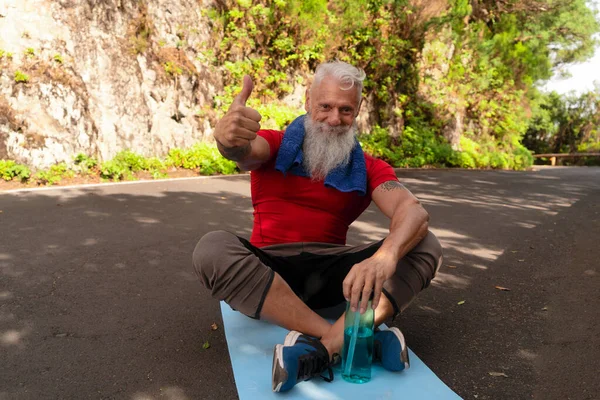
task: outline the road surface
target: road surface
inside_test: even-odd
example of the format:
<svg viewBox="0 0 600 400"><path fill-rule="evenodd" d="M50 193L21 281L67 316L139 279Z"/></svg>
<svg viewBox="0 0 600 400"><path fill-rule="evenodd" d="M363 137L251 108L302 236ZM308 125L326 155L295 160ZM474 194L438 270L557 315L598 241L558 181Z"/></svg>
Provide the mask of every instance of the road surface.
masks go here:
<svg viewBox="0 0 600 400"><path fill-rule="evenodd" d="M217 301L212 300L196 278L191 265L191 254L198 239L210 230L225 229L249 236L252 216L248 176L205 178L0 193L0 399L223 399L237 398ZM445 247L445 261L436 280L394 324L403 330L411 347L442 380L465 399L593 399L599 396L600 323L600 168L555 168L526 172L445 170L398 170L399 179L420 198L431 216L431 228ZM350 228L349 244L378 240L387 233L388 222L373 206Z"/></svg>

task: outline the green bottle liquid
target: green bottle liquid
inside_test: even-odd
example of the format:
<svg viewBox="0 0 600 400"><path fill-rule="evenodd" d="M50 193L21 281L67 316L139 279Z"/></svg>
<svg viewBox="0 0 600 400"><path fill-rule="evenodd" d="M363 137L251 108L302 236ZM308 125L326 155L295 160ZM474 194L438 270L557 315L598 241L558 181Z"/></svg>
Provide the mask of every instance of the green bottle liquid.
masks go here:
<svg viewBox="0 0 600 400"><path fill-rule="evenodd" d="M342 378L347 381L353 383L365 383L371 380L371 369L373 350L374 320L374 311L371 307L371 301L368 301L367 309L363 315L358 311L355 312L351 311L349 302L347 303L344 328L344 345L342 353Z"/></svg>

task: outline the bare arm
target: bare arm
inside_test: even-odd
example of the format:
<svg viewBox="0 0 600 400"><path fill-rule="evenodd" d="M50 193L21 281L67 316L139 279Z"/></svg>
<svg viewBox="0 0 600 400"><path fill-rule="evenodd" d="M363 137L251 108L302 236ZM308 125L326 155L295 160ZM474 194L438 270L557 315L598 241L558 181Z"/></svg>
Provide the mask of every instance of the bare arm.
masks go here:
<svg viewBox="0 0 600 400"><path fill-rule="evenodd" d="M391 219L390 229L390 233L376 254L384 255L397 262L413 248L427 235L429 216L416 197L398 181L387 181L378 186L374 191L372 197L374 202L383 213Z"/></svg>
<svg viewBox="0 0 600 400"><path fill-rule="evenodd" d="M251 171L258 168L269 159L270 153L270 147L267 141L262 136L258 136L253 140L248 142L247 146L227 148L217 141L217 148L224 157L228 159L236 162L240 170Z"/></svg>
<svg viewBox="0 0 600 400"><path fill-rule="evenodd" d="M344 280L343 285L344 296L351 304L353 311L358 310L359 299L369 299L372 292L373 296L372 308L376 308L379 302L384 282L394 274L398 261L403 257L427 235L429 216L415 196L397 181L389 181L381 184L373 192L372 196L373 200L383 213L391 219L390 233L381 246L374 255L359 263L354 265ZM367 301L360 303L361 313L365 311Z"/></svg>
<svg viewBox="0 0 600 400"><path fill-rule="evenodd" d="M249 76L245 76L242 90L239 95L235 98L226 114L217 124L215 128L214 136L219 151L224 157L237 163L239 168L243 170L250 170L258 168L261 164L268 160L270 153L270 149L267 141L263 138L257 135L260 125L261 115L255 110L246 106L246 102L252 92L253 86L252 80Z"/></svg>

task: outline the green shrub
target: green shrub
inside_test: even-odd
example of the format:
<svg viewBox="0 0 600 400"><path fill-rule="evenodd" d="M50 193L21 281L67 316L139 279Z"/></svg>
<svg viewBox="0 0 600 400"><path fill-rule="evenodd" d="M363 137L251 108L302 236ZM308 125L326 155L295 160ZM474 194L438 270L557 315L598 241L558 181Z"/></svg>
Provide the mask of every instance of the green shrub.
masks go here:
<svg viewBox="0 0 600 400"><path fill-rule="evenodd" d="M473 169L474 168L525 169L532 165L533 159L531 153L518 142L508 145L495 143L492 138L479 138L479 143L468 137L468 132L461 137L460 143L462 151L454 151L444 139L435 135L433 128L417 124L417 128L406 126L401 138L393 138L389 136L387 129L376 126L370 135L359 135L359 141L366 152L386 161L395 167L410 167L417 168L427 166L446 166Z"/></svg>
<svg viewBox="0 0 600 400"><path fill-rule="evenodd" d="M74 158L74 161L76 165L80 165L85 168L88 169L94 168L98 164L97 160L82 153L78 153Z"/></svg>
<svg viewBox="0 0 600 400"><path fill-rule="evenodd" d="M125 150L118 153L113 159L103 163L100 167L100 177L106 179L111 179L115 181L127 179L125 180L133 179L133 172L141 171L146 169L147 161L143 156L129 150Z"/></svg>
<svg viewBox="0 0 600 400"><path fill-rule="evenodd" d="M509 158L506 154L501 152L495 151L490 154L490 167L496 169L507 169L509 166Z"/></svg>
<svg viewBox="0 0 600 400"><path fill-rule="evenodd" d="M133 173L143 171L149 171L155 179L162 178L167 176L163 171L166 167L164 163L156 157L146 158L141 155L129 150L125 150L118 153L113 159L102 164L99 169L101 178L106 179L111 179L115 181L122 180L129 180L134 178Z"/></svg>
<svg viewBox="0 0 600 400"><path fill-rule="evenodd" d="M22 182L26 182L30 177L31 173L28 167L24 165L18 164L12 160L0 160L0 177L6 181L10 181L16 178Z"/></svg>
<svg viewBox="0 0 600 400"><path fill-rule="evenodd" d="M514 161L513 165L513 169L523 170L533 165L534 158L530 151L520 144L514 148L511 155L513 156Z"/></svg>
<svg viewBox="0 0 600 400"><path fill-rule="evenodd" d="M168 176L164 171L166 167L165 163L156 157L152 157L147 159L146 158L145 170L149 171L152 175L154 179L158 179L167 178Z"/></svg>
<svg viewBox="0 0 600 400"><path fill-rule="evenodd" d="M156 157L151 157L147 159L145 159L145 163L144 168L146 170L152 171L153 170L160 170L165 169L165 164L161 160Z"/></svg>
<svg viewBox="0 0 600 400"><path fill-rule="evenodd" d="M98 163L97 160L82 153L78 153L74 158L75 165L78 166L79 172L85 175L90 173L93 169L97 167Z"/></svg>
<svg viewBox="0 0 600 400"><path fill-rule="evenodd" d="M177 148L172 149L169 153L166 161L167 165L188 169L199 169L199 172L204 175L221 174L233 174L237 168L235 163L222 157L215 145L210 145L206 143L197 143L189 149L185 150Z"/></svg>
<svg viewBox="0 0 600 400"><path fill-rule="evenodd" d="M25 83L29 82L29 76L25 73L19 70L17 70L16 72L15 70L14 78L16 83Z"/></svg>
<svg viewBox="0 0 600 400"><path fill-rule="evenodd" d="M63 162L51 166L49 169L40 171L35 174L34 178L39 184L48 185L53 185L60 182L63 178L70 178L74 176L74 172Z"/></svg>
<svg viewBox="0 0 600 400"><path fill-rule="evenodd" d="M165 172L158 170L153 170L151 172L153 179L164 179L168 178L168 174Z"/></svg>
<svg viewBox="0 0 600 400"><path fill-rule="evenodd" d="M54 54L53 60L58 63L61 64L65 63L64 62L64 60L62 56L63 55L57 54L55 56Z"/></svg>
<svg viewBox="0 0 600 400"><path fill-rule="evenodd" d="M141 155L136 153L129 150L123 150L116 155L113 160L118 163L120 163L127 167L130 171L135 172L141 171L146 169L147 164L147 160Z"/></svg>
<svg viewBox="0 0 600 400"><path fill-rule="evenodd" d="M394 165L395 154L392 145L392 137L390 137L387 130L376 125L370 134L365 134L359 135L358 139L361 145L366 152L374 156L389 162Z"/></svg>
<svg viewBox="0 0 600 400"><path fill-rule="evenodd" d="M461 168L470 168L468 169L476 168L476 163L473 157L470 153L466 152L454 152L449 161L451 166L455 166Z"/></svg>
<svg viewBox="0 0 600 400"><path fill-rule="evenodd" d="M128 179L132 179L133 177L132 173L128 166L121 162L114 159L103 163L100 167L100 177L104 179L110 179L116 181Z"/></svg>
<svg viewBox="0 0 600 400"><path fill-rule="evenodd" d="M404 167L417 168L425 166L439 166L451 164L451 157L453 152L449 144L436 136L431 129L424 129L420 132L409 126L406 127L401 138L392 138L388 133L387 129L377 126L373 129L372 134L360 135L359 140L363 148L366 152L384 160L388 162L395 167Z"/></svg>
<svg viewBox="0 0 600 400"><path fill-rule="evenodd" d="M270 103L264 104L260 103L255 106L255 109L262 115L261 124L261 128L266 129L275 129L279 130L283 129L292 122L295 118L304 113L304 110L289 107L285 105Z"/></svg>

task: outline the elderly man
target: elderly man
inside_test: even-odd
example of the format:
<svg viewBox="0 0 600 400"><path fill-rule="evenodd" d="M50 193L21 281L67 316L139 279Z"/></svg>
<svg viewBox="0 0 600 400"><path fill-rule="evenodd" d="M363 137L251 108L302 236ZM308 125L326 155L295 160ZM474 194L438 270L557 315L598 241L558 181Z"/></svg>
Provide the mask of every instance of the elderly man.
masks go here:
<svg viewBox="0 0 600 400"><path fill-rule="evenodd" d="M214 136L221 154L237 163L240 169L251 171L251 189L254 212L254 223L250 241L224 231L209 232L198 242L193 255L194 267L204 286L210 290L214 298L225 301L234 309L252 318L268 320L290 330L284 342L274 348L272 387L275 392L287 391L297 383L328 372L332 380L331 366L338 360L343 343L344 317L332 324L314 311L349 301L353 310L366 311L367 299L372 298L376 326L404 310L418 293L428 286L441 264L442 250L438 240L428 230L429 216L419 202L398 180L393 170L387 163L364 154L357 140L356 118L360 109L364 72L344 62L322 63L316 70L313 82L306 94L306 114L293 121L284 132L260 129L261 114L245 105L253 89L250 77L244 77L242 90L216 127ZM345 245L348 227L369 206L371 199L390 220L389 235L379 242L354 247ZM375 332L374 360L393 372L410 367L404 338L398 327Z"/></svg>

